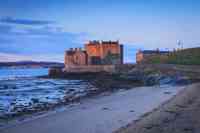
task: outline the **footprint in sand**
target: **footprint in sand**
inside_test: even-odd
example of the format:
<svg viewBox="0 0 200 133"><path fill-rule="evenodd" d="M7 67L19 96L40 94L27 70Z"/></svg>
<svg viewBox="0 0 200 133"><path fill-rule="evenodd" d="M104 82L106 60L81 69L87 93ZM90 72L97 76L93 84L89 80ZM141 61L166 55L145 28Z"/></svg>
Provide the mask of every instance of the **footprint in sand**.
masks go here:
<svg viewBox="0 0 200 133"><path fill-rule="evenodd" d="M105 107L103 107L102 110L111 110L109 108Z"/></svg>

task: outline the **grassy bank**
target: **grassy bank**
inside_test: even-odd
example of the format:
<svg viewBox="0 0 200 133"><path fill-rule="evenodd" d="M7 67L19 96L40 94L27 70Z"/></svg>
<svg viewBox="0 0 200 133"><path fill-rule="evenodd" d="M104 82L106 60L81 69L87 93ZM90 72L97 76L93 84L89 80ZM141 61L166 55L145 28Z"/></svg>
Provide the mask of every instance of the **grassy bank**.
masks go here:
<svg viewBox="0 0 200 133"><path fill-rule="evenodd" d="M191 49L186 49L175 52L170 55L167 61L168 63L173 64L177 64L192 65L199 65L200 63L200 48L189 48Z"/></svg>
<svg viewBox="0 0 200 133"><path fill-rule="evenodd" d="M156 56L151 58L150 63L155 64L165 63L168 64L174 64L191 65L200 65L200 48L188 48L190 49L185 49L173 52L168 55L164 56Z"/></svg>

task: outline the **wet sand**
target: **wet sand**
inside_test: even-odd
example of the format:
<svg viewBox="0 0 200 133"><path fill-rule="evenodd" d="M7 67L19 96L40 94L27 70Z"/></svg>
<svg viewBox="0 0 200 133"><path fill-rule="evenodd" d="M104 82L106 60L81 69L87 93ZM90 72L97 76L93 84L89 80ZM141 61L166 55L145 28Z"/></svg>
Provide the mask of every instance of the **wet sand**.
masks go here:
<svg viewBox="0 0 200 133"><path fill-rule="evenodd" d="M185 88L184 86L163 86L159 87L158 85L153 87L139 87L134 89L128 90L123 90L113 93L105 93L94 98L90 99L86 99L80 103L76 105L70 107L66 107L63 111L59 111L45 116L36 118L26 121L26 120L19 123L6 128L0 130L1 133L62 133L110 133L116 130L141 117L141 116L157 107L164 102L168 101L170 99L179 92Z"/></svg>
<svg viewBox="0 0 200 133"><path fill-rule="evenodd" d="M183 91L180 92L177 96L173 98L167 103L162 105L157 109L151 112L144 115L138 120L134 121L126 126L118 130L116 133L200 133L200 83L196 83L189 86Z"/></svg>

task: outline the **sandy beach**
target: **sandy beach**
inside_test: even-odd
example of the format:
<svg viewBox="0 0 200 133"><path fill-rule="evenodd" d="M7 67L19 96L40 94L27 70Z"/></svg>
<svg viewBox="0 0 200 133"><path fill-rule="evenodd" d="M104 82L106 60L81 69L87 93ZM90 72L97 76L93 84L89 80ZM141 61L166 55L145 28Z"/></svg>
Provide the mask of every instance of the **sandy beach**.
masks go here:
<svg viewBox="0 0 200 133"><path fill-rule="evenodd" d="M161 106L157 109L151 112L144 115L138 120L131 123L117 131L116 133L199 133L200 131L200 115L199 117L200 111L200 95L199 97L200 91L200 84L196 83L189 86L185 90L180 92L177 96L173 98L167 103Z"/></svg>
<svg viewBox="0 0 200 133"><path fill-rule="evenodd" d="M36 133L34 132L41 133L55 133L59 132L60 133L110 133L117 130L121 127L125 126L135 120L138 120L141 116L150 111L158 107L162 103L167 101L173 97L179 92L185 88L185 86L172 86L164 85L166 86L140 87L128 90L123 90L113 93L105 93L91 99L86 99L80 103L65 108L60 111L55 111L45 115L46 116L35 117L35 118L18 122L0 130L1 133Z"/></svg>

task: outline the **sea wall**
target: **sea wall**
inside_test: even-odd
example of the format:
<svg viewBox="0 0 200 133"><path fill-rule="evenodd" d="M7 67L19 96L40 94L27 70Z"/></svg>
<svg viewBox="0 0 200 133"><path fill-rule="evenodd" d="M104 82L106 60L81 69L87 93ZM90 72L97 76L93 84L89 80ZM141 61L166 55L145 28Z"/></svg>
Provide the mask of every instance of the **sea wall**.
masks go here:
<svg viewBox="0 0 200 133"><path fill-rule="evenodd" d="M92 72L96 73L97 72L106 72L113 73L117 70L116 69L115 65L81 65L79 66L68 66L63 69L63 72L76 73Z"/></svg>
<svg viewBox="0 0 200 133"><path fill-rule="evenodd" d="M121 65L87 65L71 66L73 65L63 68L53 67L49 69L48 77L55 78L79 78L77 79L81 78L83 79L87 78L92 79L98 75L98 76L103 74L104 76L107 75L119 75L123 73L127 73L136 66L133 64L125 64Z"/></svg>
<svg viewBox="0 0 200 133"><path fill-rule="evenodd" d="M63 77L63 78L71 76L80 77L84 77L90 75L93 77L98 73L103 73L101 72L109 74L116 73L118 71L116 66L114 65L80 65L78 66L68 66L64 68L55 68L57 67L53 68L53 67L49 69L48 76L50 77L59 78Z"/></svg>

